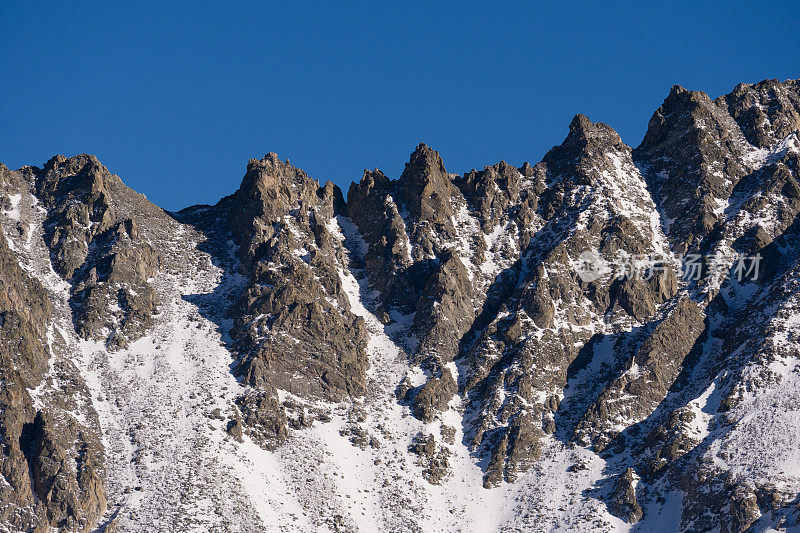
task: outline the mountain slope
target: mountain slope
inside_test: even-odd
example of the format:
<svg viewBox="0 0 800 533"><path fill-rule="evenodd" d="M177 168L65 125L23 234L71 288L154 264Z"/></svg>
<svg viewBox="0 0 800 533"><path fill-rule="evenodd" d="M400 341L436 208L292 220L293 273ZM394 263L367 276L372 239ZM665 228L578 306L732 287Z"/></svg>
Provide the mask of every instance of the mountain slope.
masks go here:
<svg viewBox="0 0 800 533"><path fill-rule="evenodd" d="M800 83L768 80L717 98L676 86L653 116L642 144L632 150L610 126L576 115L566 138L535 165L500 163L461 175L449 174L439 153L420 143L397 180L372 169L344 195L334 184L321 184L274 154L250 161L239 189L216 204L167 213L127 187L92 156L54 157L41 168L0 169L0 277L7 290L0 298L0 365L2 384L0 518L5 529L277 531L466 530L744 531L796 526L800 481L795 448L800 439L796 395L800 181Z"/></svg>

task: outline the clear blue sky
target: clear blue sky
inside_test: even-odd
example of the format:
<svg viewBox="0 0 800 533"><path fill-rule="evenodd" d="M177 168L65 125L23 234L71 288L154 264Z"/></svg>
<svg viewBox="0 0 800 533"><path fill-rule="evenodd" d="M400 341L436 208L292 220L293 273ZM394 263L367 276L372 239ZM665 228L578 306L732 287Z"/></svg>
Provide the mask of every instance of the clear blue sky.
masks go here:
<svg viewBox="0 0 800 533"><path fill-rule="evenodd" d="M563 141L571 117L578 112L613 126L630 146L639 144L651 115L675 83L718 96L741 82L800 77L800 3L795 1L746 3L688 2L571 2L547 4L458 2L449 4L368 2L329 6L324 3L196 2L86 2L72 8L68 2L4 2L0 8L0 161L12 168L42 163L54 154L92 153L129 184L163 207L175 210L196 203L212 203L237 189L248 159L274 151L321 180L330 179L345 188L367 168L378 167L397 178L415 145L422 140L441 152L448 170L459 173L504 159L513 164L538 161L548 148Z"/></svg>

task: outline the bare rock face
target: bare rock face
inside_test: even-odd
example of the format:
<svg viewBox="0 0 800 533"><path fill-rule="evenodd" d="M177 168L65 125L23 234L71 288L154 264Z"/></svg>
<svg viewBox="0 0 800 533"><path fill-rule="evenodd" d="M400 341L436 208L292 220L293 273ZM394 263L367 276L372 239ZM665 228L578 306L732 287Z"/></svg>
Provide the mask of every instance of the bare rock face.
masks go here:
<svg viewBox="0 0 800 533"><path fill-rule="evenodd" d="M664 216L671 220L681 219L682 224L669 224L668 234L675 240L680 253L698 249L698 241L710 233L719 222L719 207L730 197L737 182L747 174L746 150L734 120L704 93L685 89L675 85L662 106L652 117L645 138L636 150L637 161L648 170L649 183L660 203ZM691 220L686 220L686 213L691 213Z"/></svg>
<svg viewBox="0 0 800 533"><path fill-rule="evenodd" d="M480 217L483 231L489 232L511 207L520 202L520 197L532 193L531 200L531 205L524 205L529 210L535 210L538 196L543 191L537 190L531 191L524 186L525 176L516 168L503 162L496 165L486 167L481 171L472 170L456 182L462 192L473 204Z"/></svg>
<svg viewBox="0 0 800 533"><path fill-rule="evenodd" d="M413 413L424 420L432 420L436 412L444 408L456 392L457 387L451 373L444 366L455 358L459 351L461 338L468 332L475 318L474 293L470 273L460 254L452 249L452 242L457 238L456 219L457 206L465 210L467 203L454 181L454 176L448 174L438 153L421 143L412 154L400 178L395 181L389 180L380 171L366 172L360 183L351 186L348 198L348 210L367 244L366 271L371 284L380 291L379 313L389 318L392 311L401 315L414 314L412 329L416 341L411 358L431 375L430 381L414 394Z"/></svg>
<svg viewBox="0 0 800 533"><path fill-rule="evenodd" d="M401 205L407 212L408 219L414 221L409 237L412 247L412 259L417 260L429 258L437 255L441 248L442 241L448 241L455 237L455 228L453 222L454 211L451 198L455 191L452 178L446 171L439 153L433 150L424 144L420 144L412 154L399 180Z"/></svg>
<svg viewBox="0 0 800 533"><path fill-rule="evenodd" d="M398 180L390 180L379 170L365 172L360 183L352 185L348 194L348 210L369 248L366 258L366 268L371 284L382 293L381 303L386 307L394 307L404 315L415 311L419 294L426 286L430 278L442 270L438 267L453 255L442 258L446 247L455 237L453 196L462 196L453 183L453 178L446 171L439 153L421 143L414 152Z"/></svg>
<svg viewBox="0 0 800 533"><path fill-rule="evenodd" d="M509 420L508 432L500 433L492 438L498 439L491 443L492 447L490 458L484 477L483 484L485 488L495 487L504 482L514 483L518 477L534 464L541 454L541 445L540 440L544 435L542 430L534 424L529 413L521 412Z"/></svg>
<svg viewBox="0 0 800 533"><path fill-rule="evenodd" d="M433 435L418 434L409 448L409 451L418 457L417 461L422 467L422 474L426 481L435 485L441 484L448 476L452 475L452 471L450 467L449 460L450 450L445 446L439 445Z"/></svg>
<svg viewBox="0 0 800 533"><path fill-rule="evenodd" d="M636 492L634 486L636 479L635 472L629 467L625 472L617 477L614 493L611 503L612 512L629 523L636 523L641 519L643 512L636 499Z"/></svg>
<svg viewBox="0 0 800 533"><path fill-rule="evenodd" d="M444 409L457 391L457 385L448 368L441 368L438 376L430 378L426 382L416 393L413 398L412 405L412 411L417 417L426 422L430 422L434 420L436 413Z"/></svg>
<svg viewBox="0 0 800 533"><path fill-rule="evenodd" d="M239 398L238 405L242 413L241 421L244 425L245 431L256 443L269 450L274 450L284 442L287 436L287 420L285 412L280 404L275 388L265 388L246 394ZM242 429L239 424L235 423L228 429L241 439Z"/></svg>
<svg viewBox="0 0 800 533"><path fill-rule="evenodd" d="M590 340L592 330L576 331L565 324L590 324L596 316L606 316L608 321L623 324L651 319L659 308L676 290L676 274L668 268L649 279L617 279L611 276L585 282L576 275L575 264L584 251L593 251L610 262L619 257L667 252L660 230L647 219L653 205L642 178L631 160L631 151L608 126L577 116L570 126L570 134L562 145L551 150L531 173L542 175L545 186L537 203L537 216L543 222L537 238L531 242L523 255L525 262L517 271L516 288L465 355L470 367L465 386L479 415L474 421L472 443L492 456L485 483L494 484L500 479L516 478L517 468L524 470L529 461L508 464L508 450L514 449L520 434L527 440L519 443L523 449L536 450L543 429L554 431L554 415L557 411L573 367L580 354L577 348ZM632 201L630 208L619 205L614 190L625 187Z"/></svg>
<svg viewBox="0 0 800 533"><path fill-rule="evenodd" d="M229 234L237 246L242 271L249 281L234 310L233 346L239 355L237 370L246 384L257 390L258 402L244 396L240 405L244 423L265 447L272 449L285 439L287 418L274 390L279 388L301 397L340 400L365 393L366 352L366 329L362 318L354 315L342 286L340 271L349 267L336 217L346 216L346 210L340 190L329 182L323 187L300 170L279 160L275 154L269 154L260 160L251 160L239 190L233 195L222 200L214 209L217 217L227 221Z"/></svg>
<svg viewBox="0 0 800 533"><path fill-rule="evenodd" d="M365 266L373 286L384 294L384 299L398 306L403 306L412 290L402 273L411 264L410 243L404 220L400 214L398 206L392 195L394 187L388 178L378 169L371 171L365 171L362 180L358 183L352 183L348 193L347 208L353 221L357 226L368 248L365 260Z"/></svg>
<svg viewBox="0 0 800 533"><path fill-rule="evenodd" d="M70 158L54 157L43 168L29 167L22 169L23 177L35 185L35 194L47 211L45 241L50 250L54 270L72 285L75 326L77 331L86 338L106 340L110 346L122 347L142 336L152 324L152 316L156 308L156 296L150 282L158 270L159 260L158 254L138 230L140 214L129 216L143 201L92 156L83 155ZM152 204L145 210L158 211Z"/></svg>
<svg viewBox="0 0 800 533"><path fill-rule="evenodd" d="M155 276L159 265L159 256L147 242L137 242L136 223L131 219L126 219L95 238L93 243L99 259L72 278L75 283L73 302L76 308L76 330L86 338L101 338L112 332L108 339L113 346L125 346L129 341L139 338L152 323L152 316L155 312L157 301L155 293L148 280Z"/></svg>
<svg viewBox="0 0 800 533"><path fill-rule="evenodd" d="M520 186L525 177L516 168L504 163L461 177L447 173L439 153L421 143L412 154L400 178L392 181L379 171L367 171L360 183L351 186L348 196L348 210L368 247L365 264L370 285L379 291L377 314L389 323L394 317L413 316L411 331L414 340L408 346L411 361L425 370L431 380L412 394L412 412L422 420L432 420L438 411L444 409L457 391L455 380L445 367L460 355L466 337L474 326L482 305L488 297L496 307L506 290L495 285L496 279L489 273L499 267L488 254L496 254L500 263L512 263L520 251L516 241L529 233L525 225L533 219L529 209L518 209L515 200L530 205L532 196ZM514 227L514 234L508 237L502 250L490 249L480 228L497 228ZM486 190L498 195L497 201L485 203L480 196Z"/></svg>
<svg viewBox="0 0 800 533"><path fill-rule="evenodd" d="M4 445L0 460L0 471L5 481L0 491L0 518L5 524L20 530L52 527L74 530L91 528L105 511L106 503L103 486L103 449L95 432L59 411L53 413L37 409L28 391L42 381L49 364L48 331L52 310L48 294L42 286L23 271L0 232L0 282L4 288L0 295L0 375L2 382L0 393L0 432ZM2 166L1 171L8 176L6 168ZM52 419L57 413L59 420Z"/></svg>
<svg viewBox="0 0 800 533"><path fill-rule="evenodd" d="M459 352L461 338L469 331L475 317L472 307L473 297L473 288L467 270L458 255L450 250L445 250L437 261L425 285L419 293L413 327L421 340L417 350L421 357L441 363L450 363Z"/></svg>
<svg viewBox="0 0 800 533"><path fill-rule="evenodd" d="M66 279L70 279L76 270L84 264L89 253L89 245L95 236L110 228L115 218L109 186L113 178L103 166L92 156L79 156L67 159L62 156L56 156L47 162L43 169L31 168L29 172L35 176L36 194L50 210L49 232L45 237L51 250L53 266L57 273Z"/></svg>
<svg viewBox="0 0 800 533"><path fill-rule="evenodd" d="M605 389L592 406L577 429L578 440L588 438L597 449L601 449L616 436L614 427L626 427L645 418L662 402L680 374L684 361L705 329L704 319L701 309L690 299L682 299L654 329L627 364L625 372Z"/></svg>
<svg viewBox="0 0 800 533"><path fill-rule="evenodd" d="M241 300L241 317L235 325L235 342L243 354L240 371L250 385L261 388L268 384L302 396L314 395L331 399L363 394L367 363L364 350L366 333L363 319L352 314L337 269L346 267L340 243L331 232L333 217L344 214L344 206L340 191L330 183L322 188L303 172L269 154L262 161L251 160L239 191L221 202L219 208L227 210L231 226L231 234L239 247L243 266L251 282Z"/></svg>

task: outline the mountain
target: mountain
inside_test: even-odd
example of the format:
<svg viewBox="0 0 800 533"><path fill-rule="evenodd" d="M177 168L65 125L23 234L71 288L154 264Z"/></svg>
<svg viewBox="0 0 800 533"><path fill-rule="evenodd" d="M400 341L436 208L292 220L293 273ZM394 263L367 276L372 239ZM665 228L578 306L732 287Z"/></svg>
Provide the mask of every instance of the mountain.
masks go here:
<svg viewBox="0 0 800 533"><path fill-rule="evenodd" d="M0 164L0 437L0 520L3 531L309 531L764 531L800 527L800 145L800 81L743 83L717 99L675 86L652 117L642 143L632 150L610 126L576 115L564 140L535 165L499 163L460 175L448 173L440 153L420 143L397 179L371 169L344 194L330 182L323 185L272 153L249 162L239 190L216 203L167 213L128 187L92 156L54 157L45 164L12 171Z"/></svg>

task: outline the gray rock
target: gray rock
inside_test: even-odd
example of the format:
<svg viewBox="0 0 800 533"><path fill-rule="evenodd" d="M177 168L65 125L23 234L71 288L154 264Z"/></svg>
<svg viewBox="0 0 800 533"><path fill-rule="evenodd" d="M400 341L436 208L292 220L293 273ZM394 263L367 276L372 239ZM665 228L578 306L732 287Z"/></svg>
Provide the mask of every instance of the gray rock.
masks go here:
<svg viewBox="0 0 800 533"><path fill-rule="evenodd" d="M635 472L630 467L624 472L617 476L614 493L610 502L610 510L617 516L632 524L637 522L642 518L643 512L641 507L637 501L634 487L634 483L636 479Z"/></svg>

